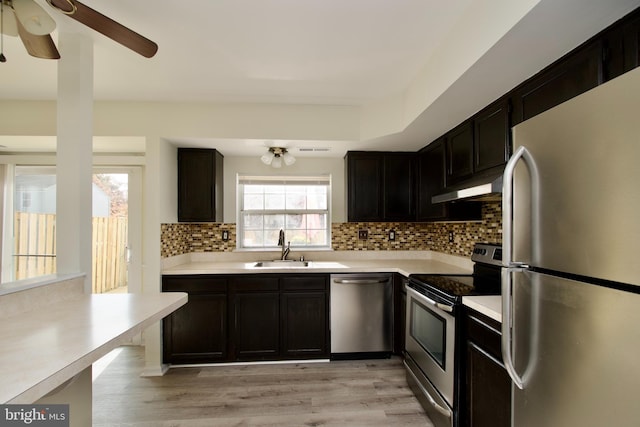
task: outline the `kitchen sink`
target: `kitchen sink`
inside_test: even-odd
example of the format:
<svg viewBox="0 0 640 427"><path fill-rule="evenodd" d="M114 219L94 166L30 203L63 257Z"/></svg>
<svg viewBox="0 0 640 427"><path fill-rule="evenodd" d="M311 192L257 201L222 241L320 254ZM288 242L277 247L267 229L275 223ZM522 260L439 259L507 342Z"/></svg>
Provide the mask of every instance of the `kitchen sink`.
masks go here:
<svg viewBox="0 0 640 427"><path fill-rule="evenodd" d="M271 260L269 261L260 261L255 263L253 267L272 268L292 268L309 267L309 261L287 260Z"/></svg>

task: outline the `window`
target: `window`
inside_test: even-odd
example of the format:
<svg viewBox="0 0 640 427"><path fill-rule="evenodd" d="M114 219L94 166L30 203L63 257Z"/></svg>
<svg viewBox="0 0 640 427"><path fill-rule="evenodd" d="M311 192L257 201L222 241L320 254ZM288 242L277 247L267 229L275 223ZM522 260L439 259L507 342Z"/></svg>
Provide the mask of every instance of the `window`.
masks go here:
<svg viewBox="0 0 640 427"><path fill-rule="evenodd" d="M56 172L55 167L38 166L15 166L13 181L14 185L13 228L13 234L11 266L7 262L3 267L6 281L19 280L56 273L56 237L55 233L56 219Z"/></svg>
<svg viewBox="0 0 640 427"><path fill-rule="evenodd" d="M330 176L298 177L268 177L238 176L238 248L276 248L280 230L285 230L285 239L292 247L317 248L330 248L330 213L329 209L330 191Z"/></svg>

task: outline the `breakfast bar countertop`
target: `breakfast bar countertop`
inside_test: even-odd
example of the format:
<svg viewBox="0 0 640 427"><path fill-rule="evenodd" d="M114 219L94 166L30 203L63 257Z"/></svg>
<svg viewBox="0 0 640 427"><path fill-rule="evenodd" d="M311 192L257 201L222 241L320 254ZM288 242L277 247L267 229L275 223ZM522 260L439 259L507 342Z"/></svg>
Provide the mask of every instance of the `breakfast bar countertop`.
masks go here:
<svg viewBox="0 0 640 427"><path fill-rule="evenodd" d="M3 349L0 355L0 403L26 404L34 402L83 371L114 348L124 343L187 302L187 293L177 293L79 295L4 318L0 323L0 345Z"/></svg>

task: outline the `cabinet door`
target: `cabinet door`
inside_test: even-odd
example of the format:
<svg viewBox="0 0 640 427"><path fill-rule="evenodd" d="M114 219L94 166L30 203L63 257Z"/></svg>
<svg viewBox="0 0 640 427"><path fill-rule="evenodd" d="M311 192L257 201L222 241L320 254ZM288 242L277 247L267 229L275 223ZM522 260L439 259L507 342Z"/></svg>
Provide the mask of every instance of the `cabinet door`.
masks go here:
<svg viewBox="0 0 640 427"><path fill-rule="evenodd" d="M446 135L447 159L447 178L445 184L449 186L470 177L473 172L473 165L474 161L473 150L473 127L471 121L467 121L450 132Z"/></svg>
<svg viewBox="0 0 640 427"><path fill-rule="evenodd" d="M178 221L197 221L222 222L223 178L223 156L215 150L203 149L179 148L178 153Z"/></svg>
<svg viewBox="0 0 640 427"><path fill-rule="evenodd" d="M572 53L551 66L515 91L514 96L514 124L519 123L593 88L602 82L602 43L598 40Z"/></svg>
<svg viewBox="0 0 640 427"><path fill-rule="evenodd" d="M348 221L379 221L383 219L382 208L382 188L383 166L382 156L378 153L351 152L347 154L347 163Z"/></svg>
<svg viewBox="0 0 640 427"><path fill-rule="evenodd" d="M470 342L467 346L467 392L469 420L468 426L477 427L511 427L510 418L511 410L510 405L511 381L509 376L501 363L492 357L476 344Z"/></svg>
<svg viewBox="0 0 640 427"><path fill-rule="evenodd" d="M232 339L237 360L276 360L280 357L279 346L280 341L279 326L279 318L280 314L279 303L279 294L275 292L249 292L245 293L236 293L234 297L234 323Z"/></svg>
<svg viewBox="0 0 640 427"><path fill-rule="evenodd" d="M279 298L279 276L270 274L260 274L258 275L241 275L233 276L230 285L230 309L231 313L230 326L230 354L232 359L249 361L254 360L276 360L279 356L280 335L279 330L280 303Z"/></svg>
<svg viewBox="0 0 640 427"><path fill-rule="evenodd" d="M187 292L189 296L188 302L163 320L163 358L165 363L200 363L225 361L229 360L228 341L228 324L227 281L226 277L198 276L179 276L169 275L162 278L162 291L170 291Z"/></svg>
<svg viewBox="0 0 640 427"><path fill-rule="evenodd" d="M446 204L442 203L433 204L430 199L435 195L442 193L445 187L445 168L446 164L444 139L442 138L433 142L427 146L418 153L418 174L417 221L437 220L445 218L446 214Z"/></svg>
<svg viewBox="0 0 640 427"><path fill-rule="evenodd" d="M329 281L329 276L325 274L303 274L301 275L286 275L281 278L281 311L282 357L286 358L302 359L307 358L329 358L329 301L328 297Z"/></svg>
<svg viewBox="0 0 640 427"><path fill-rule="evenodd" d="M463 327L466 340L463 369L464 369L461 397L463 401L460 415L461 425L472 427L510 427L511 409L511 380L502 362L500 324L494 320L474 311L469 309L463 319Z"/></svg>
<svg viewBox="0 0 640 427"><path fill-rule="evenodd" d="M227 316L227 294L189 294L189 299L186 304L164 319L163 324L163 335L164 339L163 354L165 363L199 363L226 361L228 357Z"/></svg>
<svg viewBox="0 0 640 427"><path fill-rule="evenodd" d="M329 357L328 344L328 298L326 292L284 292L282 296L282 332L283 346L282 357L287 358L312 358Z"/></svg>
<svg viewBox="0 0 640 427"><path fill-rule="evenodd" d="M508 160L510 148L509 105L507 101L501 101L487 108L474 117L473 121L474 125L474 173L482 172L495 168L500 168L504 166Z"/></svg>
<svg viewBox="0 0 640 427"><path fill-rule="evenodd" d="M415 174L415 153L385 153L383 158L384 168L384 176L383 183L384 187L383 204L383 216L385 221L411 221L415 220L415 196L414 192Z"/></svg>
<svg viewBox="0 0 640 427"><path fill-rule="evenodd" d="M602 37L603 41L603 50L604 54L603 63L603 80L607 81L635 68L640 64L640 17L638 12L634 12L626 17L618 24L604 33Z"/></svg>

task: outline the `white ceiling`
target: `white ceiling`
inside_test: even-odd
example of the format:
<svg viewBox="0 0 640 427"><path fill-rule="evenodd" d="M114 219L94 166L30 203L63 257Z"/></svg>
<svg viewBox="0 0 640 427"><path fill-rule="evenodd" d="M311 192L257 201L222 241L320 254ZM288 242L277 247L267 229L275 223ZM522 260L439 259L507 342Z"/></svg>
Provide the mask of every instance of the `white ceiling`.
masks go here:
<svg viewBox="0 0 640 427"><path fill-rule="evenodd" d="M58 31L89 33L94 41L94 96L96 100L229 103L245 102L365 106L404 95L437 51L447 44L467 9L488 0L192 0L181 2L162 0L84 0L85 4L155 41L160 46L156 57L144 58L52 10L44 0L35 0L57 20ZM365 141L341 142L301 141L297 145L332 147L340 143L341 150L375 148L416 149L416 142L445 131L604 27L638 6L640 0L541 0L539 4L475 62L402 132ZM0 65L0 100L52 100L56 98L57 62L29 57L18 38L4 37L4 51L7 62ZM227 155L251 155L262 151L271 141L218 139L196 140L182 139L174 137L176 144L189 145L214 144ZM2 138L0 142L12 149L10 139ZM508 0L491 0L495 5ZM44 149L36 144L32 151Z"/></svg>

